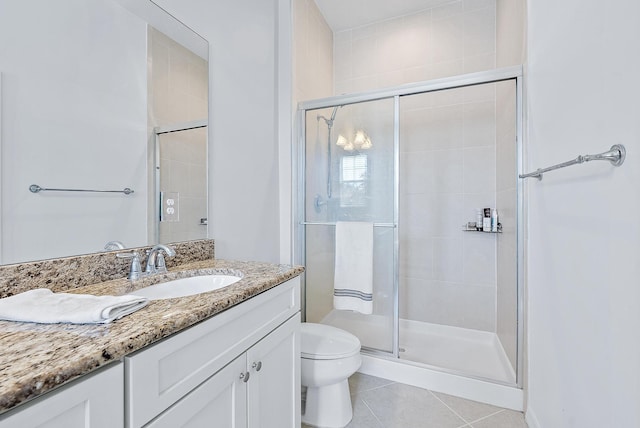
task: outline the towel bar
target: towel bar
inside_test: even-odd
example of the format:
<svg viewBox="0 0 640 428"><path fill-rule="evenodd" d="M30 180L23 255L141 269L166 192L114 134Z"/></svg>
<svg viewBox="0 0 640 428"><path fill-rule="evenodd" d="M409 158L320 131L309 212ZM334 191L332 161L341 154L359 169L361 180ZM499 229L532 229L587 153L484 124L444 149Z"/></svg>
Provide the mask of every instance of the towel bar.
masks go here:
<svg viewBox="0 0 640 428"><path fill-rule="evenodd" d="M123 193L127 195L134 193L134 190L130 189L131 188L126 188L122 190L102 190L80 189L68 189L48 188L44 188L36 184L31 184L29 190L33 193L37 193L43 191L52 191L75 192L86 192L109 193Z"/></svg>
<svg viewBox="0 0 640 428"><path fill-rule="evenodd" d="M538 169L533 172L525 174L520 174L519 178L525 179L523 178L535 177L542 181L542 174L554 170L594 160L609 160L613 166L619 166L623 164L626 156L626 148L622 145L617 144L612 146L609 151L593 155L581 155L572 160L541 169Z"/></svg>
<svg viewBox="0 0 640 428"><path fill-rule="evenodd" d="M336 226L336 222L300 222L300 225L311 225L330 226ZM397 227L396 224L392 223L373 223L374 228L375 227L384 227L393 228Z"/></svg>

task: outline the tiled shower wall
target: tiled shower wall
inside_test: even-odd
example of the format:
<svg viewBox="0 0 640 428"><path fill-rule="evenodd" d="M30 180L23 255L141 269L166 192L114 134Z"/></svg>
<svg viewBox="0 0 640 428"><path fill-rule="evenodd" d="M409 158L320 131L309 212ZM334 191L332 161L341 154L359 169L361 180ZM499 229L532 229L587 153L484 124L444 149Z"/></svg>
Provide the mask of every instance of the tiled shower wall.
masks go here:
<svg viewBox="0 0 640 428"><path fill-rule="evenodd" d="M301 101L331 96L333 89L333 34L313 0L293 0L294 26L294 80L294 108ZM334 243L333 228L323 227L310 228L307 231L308 252L305 275L307 283L306 291L307 301L313 301L313 305L308 305L306 309L306 320L319 322L332 308L333 254ZM317 165L326 165L326 146L323 150L319 145L315 152L317 157L311 161ZM326 169L323 173L313 177L313 181L321 189L325 189ZM317 138L326 142L326 126L318 131ZM331 115L330 108L317 114ZM307 209L314 212L311 204ZM319 126L319 122L314 121L314 125Z"/></svg>
<svg viewBox="0 0 640 428"><path fill-rule="evenodd" d="M461 232L462 223L475 220L475 208L496 207L495 88L491 85L401 99L400 227L400 317L409 319L496 332L496 235ZM339 32L334 35L334 64L335 94L365 91L431 79L493 69L496 64L496 1L460 0L409 15Z"/></svg>
<svg viewBox="0 0 640 428"><path fill-rule="evenodd" d="M462 224L475 220L476 208L496 207L495 88L493 84L415 95L401 99L400 122L400 214L399 223L400 245L400 318L495 332L496 268L496 234L480 232L462 232Z"/></svg>
<svg viewBox="0 0 640 428"><path fill-rule="evenodd" d="M458 0L414 14L334 33L334 94L357 92L479 71L493 69L496 62L495 32L496 28L496 0Z"/></svg>
<svg viewBox="0 0 640 428"><path fill-rule="evenodd" d="M294 107L301 101L331 96L333 88L333 34L316 5L314 0L295 0L293 4L294 24L294 99Z"/></svg>

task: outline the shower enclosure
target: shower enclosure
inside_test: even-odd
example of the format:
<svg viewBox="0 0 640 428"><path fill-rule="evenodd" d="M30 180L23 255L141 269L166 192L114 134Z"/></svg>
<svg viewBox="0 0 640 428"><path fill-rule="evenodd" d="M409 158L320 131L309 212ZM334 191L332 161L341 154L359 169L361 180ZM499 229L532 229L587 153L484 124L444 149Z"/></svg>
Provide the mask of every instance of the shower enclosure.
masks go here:
<svg viewBox="0 0 640 428"><path fill-rule="evenodd" d="M303 303L306 320L334 325L358 335L367 356L516 388L521 386L522 363L522 189L517 177L521 167L521 69L516 67L435 80L378 91L303 102L299 105L298 189L296 233L297 262L306 266ZM374 313L369 315L333 309L333 280L335 249L335 223L339 221L366 221L374 224ZM476 230L477 209L497 210L500 226L497 231Z"/></svg>

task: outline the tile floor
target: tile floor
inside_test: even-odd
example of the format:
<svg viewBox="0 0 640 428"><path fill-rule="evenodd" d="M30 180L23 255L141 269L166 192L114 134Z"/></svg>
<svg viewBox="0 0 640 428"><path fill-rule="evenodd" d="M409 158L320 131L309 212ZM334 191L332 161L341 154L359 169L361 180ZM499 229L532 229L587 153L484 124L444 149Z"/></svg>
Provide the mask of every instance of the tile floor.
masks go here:
<svg viewBox="0 0 640 428"><path fill-rule="evenodd" d="M354 416L347 428L497 428L528 428L522 413L459 398L362 374L358 373L349 378ZM302 428L310 427L302 424Z"/></svg>

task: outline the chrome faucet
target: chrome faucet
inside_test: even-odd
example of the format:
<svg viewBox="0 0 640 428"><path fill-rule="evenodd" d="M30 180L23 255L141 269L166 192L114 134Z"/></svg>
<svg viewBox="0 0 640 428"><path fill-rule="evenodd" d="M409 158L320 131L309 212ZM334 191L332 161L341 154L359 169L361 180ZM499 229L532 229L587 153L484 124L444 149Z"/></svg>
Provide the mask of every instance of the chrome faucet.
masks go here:
<svg viewBox="0 0 640 428"><path fill-rule="evenodd" d="M156 244L148 253L148 255L145 270L145 274L163 273L167 272L166 266L164 258L163 253L170 257L174 256L176 254L174 249L172 247L161 244Z"/></svg>
<svg viewBox="0 0 640 428"><path fill-rule="evenodd" d="M125 249L125 248L124 244L120 241L110 241L105 244L105 245L103 249L105 251L109 251L121 249Z"/></svg>

